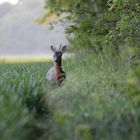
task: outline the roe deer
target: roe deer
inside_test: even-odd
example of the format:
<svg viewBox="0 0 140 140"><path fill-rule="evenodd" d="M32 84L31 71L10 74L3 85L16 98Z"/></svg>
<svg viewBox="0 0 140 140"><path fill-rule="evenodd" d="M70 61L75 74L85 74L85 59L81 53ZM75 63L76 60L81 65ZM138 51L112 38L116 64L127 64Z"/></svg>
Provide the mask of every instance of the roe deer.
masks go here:
<svg viewBox="0 0 140 140"><path fill-rule="evenodd" d="M62 47L61 44L58 50L57 51L55 47L51 45L51 49L53 53L53 60L54 66L52 68L51 67L47 73L46 77L49 83L52 84L60 84L64 81L66 77L65 73L62 68L62 56L66 50L67 46L66 45Z"/></svg>

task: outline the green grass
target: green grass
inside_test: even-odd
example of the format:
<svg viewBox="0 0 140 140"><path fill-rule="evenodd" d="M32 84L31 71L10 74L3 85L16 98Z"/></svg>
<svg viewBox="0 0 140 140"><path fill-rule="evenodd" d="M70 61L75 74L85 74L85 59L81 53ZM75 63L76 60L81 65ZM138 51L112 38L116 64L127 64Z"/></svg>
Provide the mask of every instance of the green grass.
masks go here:
<svg viewBox="0 0 140 140"><path fill-rule="evenodd" d="M139 127L137 117L137 112L128 96L128 90L126 82L128 74L130 70L130 61L127 61L120 58L102 54L103 55L94 56L91 54L81 54L70 59L68 59L63 62L64 66L63 66L67 76L65 83L61 87L56 87L49 85L45 78L45 74L52 64L49 62L43 63L21 64L0 64L0 73L1 77L0 82L0 134L2 140L40 140L91 140L138 140L139 136Z"/></svg>

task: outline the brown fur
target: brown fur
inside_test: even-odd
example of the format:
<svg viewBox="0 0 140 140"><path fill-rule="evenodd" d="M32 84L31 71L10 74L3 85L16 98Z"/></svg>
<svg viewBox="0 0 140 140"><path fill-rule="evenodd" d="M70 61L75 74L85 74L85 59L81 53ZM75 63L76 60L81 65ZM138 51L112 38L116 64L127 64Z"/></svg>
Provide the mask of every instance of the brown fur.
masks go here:
<svg viewBox="0 0 140 140"><path fill-rule="evenodd" d="M58 81L59 78L61 73L62 73L62 69L61 65L59 65L56 63L54 63L54 66L56 79Z"/></svg>
<svg viewBox="0 0 140 140"><path fill-rule="evenodd" d="M63 71L61 66L62 56L65 51L67 46L65 46L61 47L61 44L58 51L56 51L56 49L52 46L51 45L51 49L54 54L53 56L54 60L53 58L54 63L54 67L50 68L48 72L47 73L46 77L51 84L57 84L55 83L60 84L64 81L64 80L66 77L65 72Z"/></svg>

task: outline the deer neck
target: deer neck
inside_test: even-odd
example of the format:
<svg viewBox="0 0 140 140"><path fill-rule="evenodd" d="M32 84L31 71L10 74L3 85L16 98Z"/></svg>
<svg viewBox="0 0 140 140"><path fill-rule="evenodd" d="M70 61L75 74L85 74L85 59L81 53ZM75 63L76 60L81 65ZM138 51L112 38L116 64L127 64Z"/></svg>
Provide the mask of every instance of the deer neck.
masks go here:
<svg viewBox="0 0 140 140"><path fill-rule="evenodd" d="M62 71L61 61L58 63L54 62L55 75L57 80L58 80Z"/></svg>

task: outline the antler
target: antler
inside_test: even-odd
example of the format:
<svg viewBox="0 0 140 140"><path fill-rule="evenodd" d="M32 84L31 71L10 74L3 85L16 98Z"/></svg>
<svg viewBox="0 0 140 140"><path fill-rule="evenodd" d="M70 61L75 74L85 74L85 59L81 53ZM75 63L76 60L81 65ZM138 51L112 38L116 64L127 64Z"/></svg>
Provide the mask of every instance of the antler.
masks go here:
<svg viewBox="0 0 140 140"><path fill-rule="evenodd" d="M61 49L62 43L61 45L60 43L59 52Z"/></svg>

